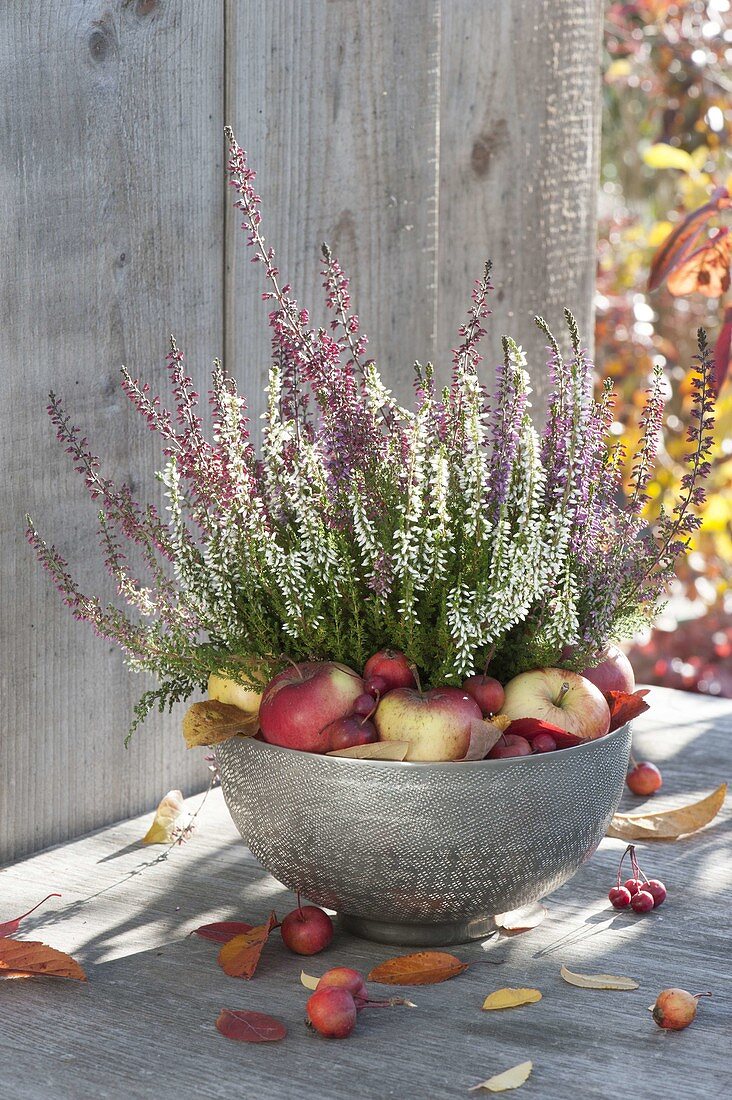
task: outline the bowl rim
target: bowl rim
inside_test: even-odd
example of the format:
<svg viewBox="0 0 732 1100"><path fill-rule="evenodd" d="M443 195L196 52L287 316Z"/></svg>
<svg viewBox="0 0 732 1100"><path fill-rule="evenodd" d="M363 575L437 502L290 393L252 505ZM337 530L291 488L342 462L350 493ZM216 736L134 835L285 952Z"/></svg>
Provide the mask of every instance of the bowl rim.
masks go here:
<svg viewBox="0 0 732 1100"><path fill-rule="evenodd" d="M320 753L313 753L272 744L250 737L237 736L213 747L215 751L235 743L255 745L276 756L286 754L286 758L291 758L295 755L312 760L327 761L336 765L377 765L383 767L410 769L470 767L497 771L504 767L518 764L525 767L539 767L541 763L555 758L556 752L532 754L528 756L495 759L444 761L425 761L385 760L336 756ZM632 730L632 721L627 723L597 738L589 739L578 745L558 750L563 760L570 755L592 752L593 747L619 739L621 734Z"/></svg>

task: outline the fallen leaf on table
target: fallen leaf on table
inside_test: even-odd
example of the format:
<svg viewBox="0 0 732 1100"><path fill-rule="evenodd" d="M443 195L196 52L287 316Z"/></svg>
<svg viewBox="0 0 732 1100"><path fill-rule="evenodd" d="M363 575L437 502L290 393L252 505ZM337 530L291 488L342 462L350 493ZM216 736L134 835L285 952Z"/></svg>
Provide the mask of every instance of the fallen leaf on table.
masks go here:
<svg viewBox="0 0 732 1100"><path fill-rule="evenodd" d="M278 922L273 912L265 924L251 928L248 932L233 938L223 945L218 956L218 963L227 975L247 979L251 979L256 970L264 947L274 926Z"/></svg>
<svg viewBox="0 0 732 1100"><path fill-rule="evenodd" d="M281 1021L264 1014L252 1011L223 1009L216 1021L216 1027L221 1034L230 1039L245 1042L257 1043L279 1041L287 1035L287 1028Z"/></svg>
<svg viewBox="0 0 732 1100"><path fill-rule="evenodd" d="M511 1008L537 1002L542 999L542 994L538 989L526 988L510 988L506 987L495 991L487 996L482 1006L483 1010L495 1010Z"/></svg>
<svg viewBox="0 0 732 1100"><path fill-rule="evenodd" d="M320 979L317 977L306 974L304 971L301 971L300 980L304 987L310 990L314 990L316 989Z"/></svg>
<svg viewBox="0 0 732 1100"><path fill-rule="evenodd" d="M395 741L381 741L328 752L327 756L360 759L398 761L403 761L409 751L410 743Z"/></svg>
<svg viewBox="0 0 732 1100"><path fill-rule="evenodd" d="M223 703L217 700L209 700L194 703L190 706L183 719L183 736L188 748L218 744L237 735L252 737L258 732L258 714L247 712L231 704Z"/></svg>
<svg viewBox="0 0 732 1100"><path fill-rule="evenodd" d="M483 760L501 738L503 733L502 729L491 720L475 720L470 723L469 745L465 755L456 761L461 762Z"/></svg>
<svg viewBox="0 0 732 1100"><path fill-rule="evenodd" d="M227 921L223 922L217 922L202 926L194 930L193 934L212 941L224 944L227 943L236 936L244 934L252 930L253 926L248 923L236 921Z"/></svg>
<svg viewBox="0 0 732 1100"><path fill-rule="evenodd" d="M465 971L468 965L449 953L434 951L424 951L390 959L372 969L367 980L384 984L399 985L421 985L436 984L447 980Z"/></svg>
<svg viewBox="0 0 732 1100"><path fill-rule="evenodd" d="M12 936L18 931L20 923L28 916L40 907L46 901L53 897L63 897L58 892L49 894L21 916L0 924L0 938Z"/></svg>
<svg viewBox="0 0 732 1100"><path fill-rule="evenodd" d="M529 1078L534 1064L530 1061L525 1061L472 1087L468 1091L474 1091L482 1089L492 1092L506 1091L520 1087Z"/></svg>
<svg viewBox="0 0 732 1100"><path fill-rule="evenodd" d="M506 913L496 915L494 919L497 927L508 934L517 934L528 931L539 925L547 915L547 910L545 906L537 902Z"/></svg>
<svg viewBox="0 0 732 1100"><path fill-rule="evenodd" d="M585 975L572 972L563 965L560 970L560 974L564 981L571 985L582 988L614 990L633 990L639 988L639 983L633 979L625 977L606 974Z"/></svg>
<svg viewBox="0 0 732 1100"><path fill-rule="evenodd" d="M615 814L606 835L610 837L626 840L645 839L675 839L683 835L695 832L711 822L721 809L725 799L727 784L723 783L713 792L701 799L678 808L670 810L636 814Z"/></svg>
<svg viewBox="0 0 732 1100"><path fill-rule="evenodd" d="M609 706L611 715L610 731L617 729L629 722L642 713L650 709L649 705L645 700L645 696L649 694L649 689L643 689L632 693L617 691L611 691L604 693Z"/></svg>
<svg viewBox="0 0 732 1100"><path fill-rule="evenodd" d="M39 975L73 979L85 981L87 977L80 965L69 955L36 941L22 941L4 937L0 941L0 979L5 971L8 977L14 977Z"/></svg>
<svg viewBox="0 0 732 1100"><path fill-rule="evenodd" d="M152 825L142 840L142 844L146 845L159 844L171 844L175 839L175 829L184 809L184 800L181 790L171 790L166 794L157 807Z"/></svg>

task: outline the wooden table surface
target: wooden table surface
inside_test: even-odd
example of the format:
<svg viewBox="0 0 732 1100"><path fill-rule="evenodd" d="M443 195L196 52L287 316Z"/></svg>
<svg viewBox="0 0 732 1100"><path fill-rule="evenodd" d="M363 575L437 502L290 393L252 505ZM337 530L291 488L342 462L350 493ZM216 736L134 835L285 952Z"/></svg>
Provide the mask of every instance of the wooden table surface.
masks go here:
<svg viewBox="0 0 732 1100"><path fill-rule="evenodd" d="M417 1008L370 1009L347 1041L323 1041L303 1026L306 991L298 981L301 967L317 975L330 965L347 964L365 970L400 951L339 933L327 954L304 960L287 952L276 933L252 982L228 978L216 964L217 945L187 934L205 921L237 918L259 923L273 907L283 916L294 900L243 848L218 791L208 797L194 837L163 860L138 844L151 818L128 820L3 869L0 873L0 921L12 918L52 890L63 893L24 923L21 935L73 953L87 969L88 984L48 979L0 982L0 1097L4 1100L177 1100L244 1097L261 1100L466 1096L469 1086L529 1058L534 1072L516 1096L550 1098L666 1097L700 1100L731 1095L730 934L732 871L729 805L702 833L674 842L643 842L638 851L648 875L665 881L670 897L660 910L644 917L613 910L606 899L624 843L607 839L574 879L549 898L546 920L532 932L453 949L474 966L448 983L411 990ZM651 713L636 722L635 754L659 763L665 786L652 805L677 805L731 777L732 702L654 688ZM290 1034L279 1044L247 1045L228 1041L217 1032L213 1023L222 1007L261 1010L285 1020ZM653 1024L648 1008L663 987L674 986L714 992L687 1031L665 1034ZM634 992L580 990L559 978L562 963L573 970L634 976L641 986ZM480 1006L487 993L503 985L539 987L542 1002L503 1012L483 1013ZM626 793L624 809L643 804Z"/></svg>

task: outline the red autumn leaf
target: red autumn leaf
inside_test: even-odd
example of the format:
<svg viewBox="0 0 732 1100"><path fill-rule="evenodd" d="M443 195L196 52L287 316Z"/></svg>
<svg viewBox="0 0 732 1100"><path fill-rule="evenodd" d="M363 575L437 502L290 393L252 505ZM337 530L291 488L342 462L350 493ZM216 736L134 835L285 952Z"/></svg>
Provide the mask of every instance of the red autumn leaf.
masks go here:
<svg viewBox="0 0 732 1100"><path fill-rule="evenodd" d="M221 1034L230 1039L245 1042L255 1043L279 1041L287 1035L287 1027L280 1021L267 1015L252 1011L223 1009L216 1021L216 1027Z"/></svg>
<svg viewBox="0 0 732 1100"><path fill-rule="evenodd" d="M223 945L218 956L218 963L228 976L244 978L248 980L252 978L258 965L264 947L273 928L277 923L276 915L272 912L267 923L262 925L251 928L248 932L236 936Z"/></svg>
<svg viewBox="0 0 732 1100"><path fill-rule="evenodd" d="M235 921L227 921L223 922L217 922L205 925L198 928L192 933L206 939L223 944L227 943L236 936L244 934L251 931L253 927L251 924Z"/></svg>
<svg viewBox="0 0 732 1100"><path fill-rule="evenodd" d="M730 264L732 257L732 239L727 228L723 228L719 233L681 262L667 277L667 287L674 296L684 296L696 291L709 298L719 298L730 288Z"/></svg>
<svg viewBox="0 0 732 1100"><path fill-rule="evenodd" d="M650 689L643 689L632 693L617 691L606 692L605 697L610 708L611 716L610 731L617 729L642 713L650 709L649 704L644 700Z"/></svg>
<svg viewBox="0 0 732 1100"><path fill-rule="evenodd" d="M21 941L6 937L0 939L0 979L4 976L13 977L40 975L75 979L85 981L86 975L78 963L69 955L36 941Z"/></svg>
<svg viewBox="0 0 732 1100"><path fill-rule="evenodd" d="M713 194L709 202L687 216L669 235L658 249L651 264L648 286L649 292L657 289L664 281L688 256L708 221L720 211L728 208L731 204L730 196L725 188L717 188Z"/></svg>
<svg viewBox="0 0 732 1100"><path fill-rule="evenodd" d="M22 915L6 922L0 924L0 938L13 936L18 931L20 923L28 916L41 906L47 900L52 897L63 897L58 893L51 893Z"/></svg>
<svg viewBox="0 0 732 1100"><path fill-rule="evenodd" d="M712 381L712 386L715 397L719 395L728 375L730 366L730 357L732 353L732 307L726 307L723 324L714 347L713 356L715 366Z"/></svg>
<svg viewBox="0 0 732 1100"><path fill-rule="evenodd" d="M507 728L505 732L520 735L530 742L541 733L548 733L555 739L558 748L566 748L575 746L583 743L583 738L569 732L562 728L539 719L531 718L514 719Z"/></svg>

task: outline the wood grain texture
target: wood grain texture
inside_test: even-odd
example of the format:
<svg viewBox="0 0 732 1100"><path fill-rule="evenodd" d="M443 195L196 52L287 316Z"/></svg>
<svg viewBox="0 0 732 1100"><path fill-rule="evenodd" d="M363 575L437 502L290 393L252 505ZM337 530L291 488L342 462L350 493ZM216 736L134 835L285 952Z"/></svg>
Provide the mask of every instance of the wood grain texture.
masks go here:
<svg viewBox="0 0 732 1100"><path fill-rule="evenodd" d="M0 874L0 920L22 913L52 888L64 894L28 919L21 934L76 954L89 975L88 987L45 979L7 983L0 998L0 1051L3 1057L2 1100L149 1100L250 1096L262 1100L429 1097L440 1100L467 1095L469 1086L530 1057L535 1066L525 1095L560 1100L575 1092L588 1100L636 1094L639 1080L669 1082L676 1100L724 1096L728 1057L728 915L732 900L729 855L732 803L701 833L677 842L643 843L638 852L646 872L665 881L670 894L662 909L646 916L614 911L606 899L624 843L608 839L570 882L550 896L546 921L528 934L453 949L471 968L448 983L408 991L418 1008L365 1010L348 1041L330 1044L307 1031L302 1019L308 994L299 981L300 968L318 976L331 965L351 965L363 971L401 952L339 933L328 953L305 960L287 953L275 933L252 982L228 978L216 964L217 945L186 935L200 924L219 919L265 920L273 907L282 918L295 899L259 867L243 847L216 791L203 808L195 838L162 861L138 844L150 818L123 823L12 866ZM679 804L727 779L732 703L653 688L650 712L636 721L635 752L660 764L665 783L652 805ZM251 1048L225 1040L213 1026L222 1007L262 1011L284 1020L290 1032L282 1043ZM646 1006L668 985L715 992L688 1032L665 1035L653 1023ZM573 989L558 977L561 964L579 972L607 972L636 978L639 990L619 993ZM541 1003L500 1013L480 1011L485 995L502 986L540 988ZM643 803L627 793L623 809L636 809ZM389 996L396 990L373 986L374 991Z"/></svg>
<svg viewBox="0 0 732 1100"><path fill-rule="evenodd" d="M507 333L525 348L531 369L537 409L547 393L545 339L533 324L533 316L542 313L566 347L562 311L566 305L576 314L585 341L592 343L596 205L600 122L599 56L602 4L598 0L507 0L479 3L468 0L452 0L442 5L441 51L439 252L437 360L448 363L471 284L481 274L486 258L493 259L494 293L486 343L486 373L501 357L501 335Z"/></svg>
<svg viewBox="0 0 732 1100"><path fill-rule="evenodd" d="M370 339L368 354L377 360L387 381L403 398L411 394L412 362L433 357L436 328L438 55L439 43L438 0L339 0L293 3L289 0L227 0L227 116L258 175L266 235L296 296L318 324L325 321L319 245L326 239L352 280L353 304ZM260 396L271 357L265 307L259 299L261 269L250 265L242 233L234 232L241 219L232 210L227 231L226 361L252 398Z"/></svg>
<svg viewBox="0 0 732 1100"><path fill-rule="evenodd" d="M101 0L36 1L1 5L0 60L3 226L6 260L2 282L1 380L3 417L0 522L3 549L2 648L3 731L0 740L0 861L148 807L172 784L194 789L206 779L198 760L186 755L175 719L151 720L128 752L122 747L132 705L147 685L128 676L118 655L70 617L24 541L23 516L27 510L78 571L87 589L114 595L97 562L96 511L43 413L52 387L105 456L105 471L144 494L157 492L151 474L160 463L159 447L118 387L121 363L162 387L168 332L175 331L200 383L213 356L222 351L223 6L218 3L177 4L161 0L106 3Z"/></svg>

